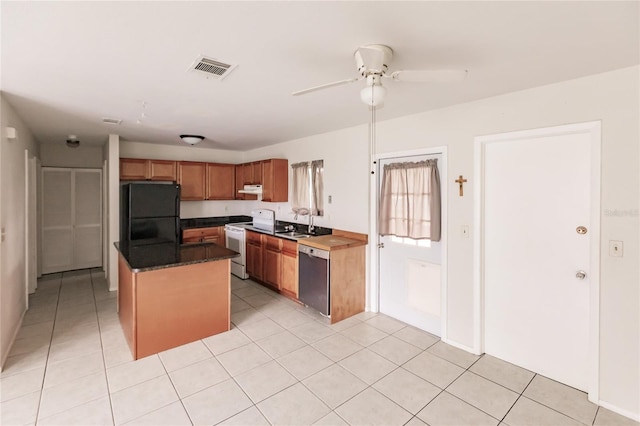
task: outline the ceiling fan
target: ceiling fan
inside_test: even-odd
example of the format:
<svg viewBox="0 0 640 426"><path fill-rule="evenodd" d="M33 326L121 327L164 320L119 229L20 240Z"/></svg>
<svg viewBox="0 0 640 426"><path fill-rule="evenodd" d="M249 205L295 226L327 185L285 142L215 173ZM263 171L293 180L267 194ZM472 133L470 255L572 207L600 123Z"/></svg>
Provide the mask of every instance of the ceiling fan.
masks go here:
<svg viewBox="0 0 640 426"><path fill-rule="evenodd" d="M358 47L354 54L357 67L358 77L333 82L294 92L291 95L296 96L331 87L347 84L366 79L366 87L360 92L362 101L371 107L382 107L387 88L382 86L382 79L387 78L402 82L444 82L465 80L468 70L400 70L388 73L388 68L393 56L393 51L390 47L380 44L370 44Z"/></svg>

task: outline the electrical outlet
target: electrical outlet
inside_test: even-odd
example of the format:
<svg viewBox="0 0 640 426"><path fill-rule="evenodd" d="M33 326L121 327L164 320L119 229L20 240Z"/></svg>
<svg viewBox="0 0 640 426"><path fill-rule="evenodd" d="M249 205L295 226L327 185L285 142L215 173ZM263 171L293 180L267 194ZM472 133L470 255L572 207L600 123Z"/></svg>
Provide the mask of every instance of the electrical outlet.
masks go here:
<svg viewBox="0 0 640 426"><path fill-rule="evenodd" d="M229 211L229 207L226 205L225 204L224 211L227 212Z"/></svg>
<svg viewBox="0 0 640 426"><path fill-rule="evenodd" d="M612 257L623 257L623 242L621 241L614 240L610 240L609 249L609 255Z"/></svg>
<svg viewBox="0 0 640 426"><path fill-rule="evenodd" d="M330 194L328 197L328 204L331 204L332 202L332 197Z"/></svg>
<svg viewBox="0 0 640 426"><path fill-rule="evenodd" d="M461 228L461 237L464 239L468 239L469 237L469 226L467 225L462 225Z"/></svg>

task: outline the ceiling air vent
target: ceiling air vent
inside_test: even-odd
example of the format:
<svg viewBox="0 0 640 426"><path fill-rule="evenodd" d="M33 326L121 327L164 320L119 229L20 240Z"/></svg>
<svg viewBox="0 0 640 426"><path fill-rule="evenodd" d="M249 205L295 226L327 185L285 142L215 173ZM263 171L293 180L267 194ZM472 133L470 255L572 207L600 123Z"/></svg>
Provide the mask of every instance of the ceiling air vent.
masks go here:
<svg viewBox="0 0 640 426"><path fill-rule="evenodd" d="M191 71L195 71L209 78L221 80L227 76L237 65L228 64L215 59L203 56L199 56L192 64L190 68Z"/></svg>
<svg viewBox="0 0 640 426"><path fill-rule="evenodd" d="M122 121L121 119L111 118L102 118L103 123L107 124L116 125L120 125Z"/></svg>

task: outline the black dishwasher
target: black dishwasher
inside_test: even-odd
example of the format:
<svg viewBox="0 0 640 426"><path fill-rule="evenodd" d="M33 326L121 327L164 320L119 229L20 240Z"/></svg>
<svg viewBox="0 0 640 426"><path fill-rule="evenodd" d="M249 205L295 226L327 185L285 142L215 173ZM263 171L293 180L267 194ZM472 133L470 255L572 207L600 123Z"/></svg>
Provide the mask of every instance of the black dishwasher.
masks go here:
<svg viewBox="0 0 640 426"><path fill-rule="evenodd" d="M302 244L298 244L299 260L299 300L306 305L311 307L319 311L326 316L330 316L330 288L329 284L330 270L330 256L328 251L310 247Z"/></svg>

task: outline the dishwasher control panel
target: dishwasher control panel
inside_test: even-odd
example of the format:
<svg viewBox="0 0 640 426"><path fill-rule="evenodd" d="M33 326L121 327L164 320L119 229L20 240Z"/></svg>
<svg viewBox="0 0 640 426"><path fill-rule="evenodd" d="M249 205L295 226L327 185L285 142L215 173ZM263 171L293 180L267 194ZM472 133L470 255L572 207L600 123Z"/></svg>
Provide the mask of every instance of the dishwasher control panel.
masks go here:
<svg viewBox="0 0 640 426"><path fill-rule="evenodd" d="M311 257L316 257L329 260L330 253L329 251L316 248L308 246L302 244L298 244L298 252L302 254L305 254Z"/></svg>

